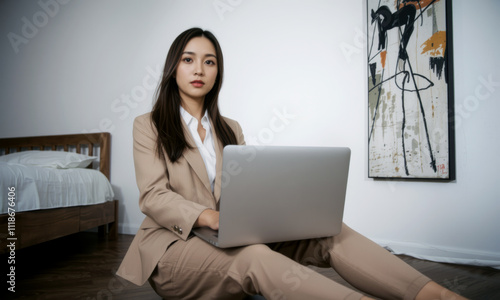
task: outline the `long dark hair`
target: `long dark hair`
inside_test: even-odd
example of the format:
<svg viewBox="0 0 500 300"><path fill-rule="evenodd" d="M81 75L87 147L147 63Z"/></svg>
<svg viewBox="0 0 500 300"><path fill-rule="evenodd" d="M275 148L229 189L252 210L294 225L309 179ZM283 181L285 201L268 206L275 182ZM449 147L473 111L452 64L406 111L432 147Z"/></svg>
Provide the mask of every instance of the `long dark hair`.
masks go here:
<svg viewBox="0 0 500 300"><path fill-rule="evenodd" d="M224 146L237 143L235 134L222 117L221 117L218 106L218 96L222 85L223 73L223 58L222 51L218 42L214 35L210 31L205 31L199 28L192 28L183 32L175 39L170 48L167 56L163 72L163 76L155 94L156 100L151 115L151 120L157 131L157 154L161 159L165 159L163 150L166 151L168 158L171 162L176 162L186 148L192 149L194 145L189 145L186 140L181 120L180 109L181 99L175 77L175 73L185 47L190 40L195 37L205 37L211 41L216 51L218 74L213 88L205 97L203 109L207 111L210 118L214 126L215 134Z"/></svg>

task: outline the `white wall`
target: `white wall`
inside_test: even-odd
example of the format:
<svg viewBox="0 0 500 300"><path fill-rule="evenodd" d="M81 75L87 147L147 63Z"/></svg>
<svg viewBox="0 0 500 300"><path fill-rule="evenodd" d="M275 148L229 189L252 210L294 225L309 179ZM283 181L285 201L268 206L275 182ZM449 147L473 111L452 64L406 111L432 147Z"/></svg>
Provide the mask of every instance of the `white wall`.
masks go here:
<svg viewBox="0 0 500 300"><path fill-rule="evenodd" d="M112 153L111 178L120 206L120 232L134 235L143 218L138 208L138 196L133 169L131 129L134 117L150 110L155 86L169 46L178 34L189 27L198 26L212 31L219 39L225 55L226 75L220 102L222 114L240 121L249 144L346 146L353 149L345 221L354 228L376 241L397 251L436 260L500 266L500 194L498 172L500 161L496 153L500 146L497 115L500 110L500 80L497 30L500 22L496 15L500 8L500 2L492 0L454 2L455 104L461 111L456 130L457 180L449 183L437 182L378 181L367 178L367 112L365 20L365 1L267 1L261 0L117 1L42 0L38 1L2 1L0 5L1 33L0 49L2 64L1 83L0 137L72 133L103 130L112 132ZM16 46L8 39L11 32L26 39ZM484 87L483 80L493 82ZM37 25L27 26L26 20Z"/></svg>

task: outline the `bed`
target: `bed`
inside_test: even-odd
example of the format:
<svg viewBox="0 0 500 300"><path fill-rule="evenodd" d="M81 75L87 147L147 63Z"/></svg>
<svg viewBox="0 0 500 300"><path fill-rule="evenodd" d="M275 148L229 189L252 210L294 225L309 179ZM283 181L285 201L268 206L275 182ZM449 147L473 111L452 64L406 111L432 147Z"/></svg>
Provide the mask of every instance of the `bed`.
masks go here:
<svg viewBox="0 0 500 300"><path fill-rule="evenodd" d="M112 239L117 238L118 210L118 201L113 199L114 195L110 181L110 134L106 132L96 133L29 137L9 138L0 138L0 149L1 184L0 239L0 253L9 253L13 248L17 250L78 232L90 230L97 227L99 235ZM71 166L54 166L25 165L25 161L11 161L11 156L26 157L33 154L44 155L63 155L70 162ZM89 161L75 163L69 159L77 156L93 158ZM28 202L31 198L37 198L32 204ZM62 184L66 179L70 182ZM39 180L49 180L43 183ZM80 198L86 199L82 203Z"/></svg>

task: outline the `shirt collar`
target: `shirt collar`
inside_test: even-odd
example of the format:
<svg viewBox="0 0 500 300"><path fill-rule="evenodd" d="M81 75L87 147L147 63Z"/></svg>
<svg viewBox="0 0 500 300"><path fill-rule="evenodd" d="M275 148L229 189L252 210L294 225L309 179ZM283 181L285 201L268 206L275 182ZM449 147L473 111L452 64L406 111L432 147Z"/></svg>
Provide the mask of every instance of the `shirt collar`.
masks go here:
<svg viewBox="0 0 500 300"><path fill-rule="evenodd" d="M180 107L180 112L183 119L188 126L189 126L192 121L198 121L181 106ZM201 120L201 121L203 127L210 126L209 117L208 118L208 113L205 109L205 112Z"/></svg>

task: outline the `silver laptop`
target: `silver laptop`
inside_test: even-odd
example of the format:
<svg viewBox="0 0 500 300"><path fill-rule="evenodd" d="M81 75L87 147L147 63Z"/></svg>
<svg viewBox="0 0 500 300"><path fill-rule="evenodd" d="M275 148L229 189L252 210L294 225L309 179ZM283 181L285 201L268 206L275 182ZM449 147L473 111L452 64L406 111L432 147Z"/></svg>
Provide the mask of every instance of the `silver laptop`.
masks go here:
<svg viewBox="0 0 500 300"><path fill-rule="evenodd" d="M279 242L333 236L341 231L350 159L350 149L343 147L299 147L277 146L243 146L229 145L223 149L223 159L221 188L219 230L215 231L206 227L197 228L192 231L199 237L218 247L223 248L262 243Z"/></svg>

